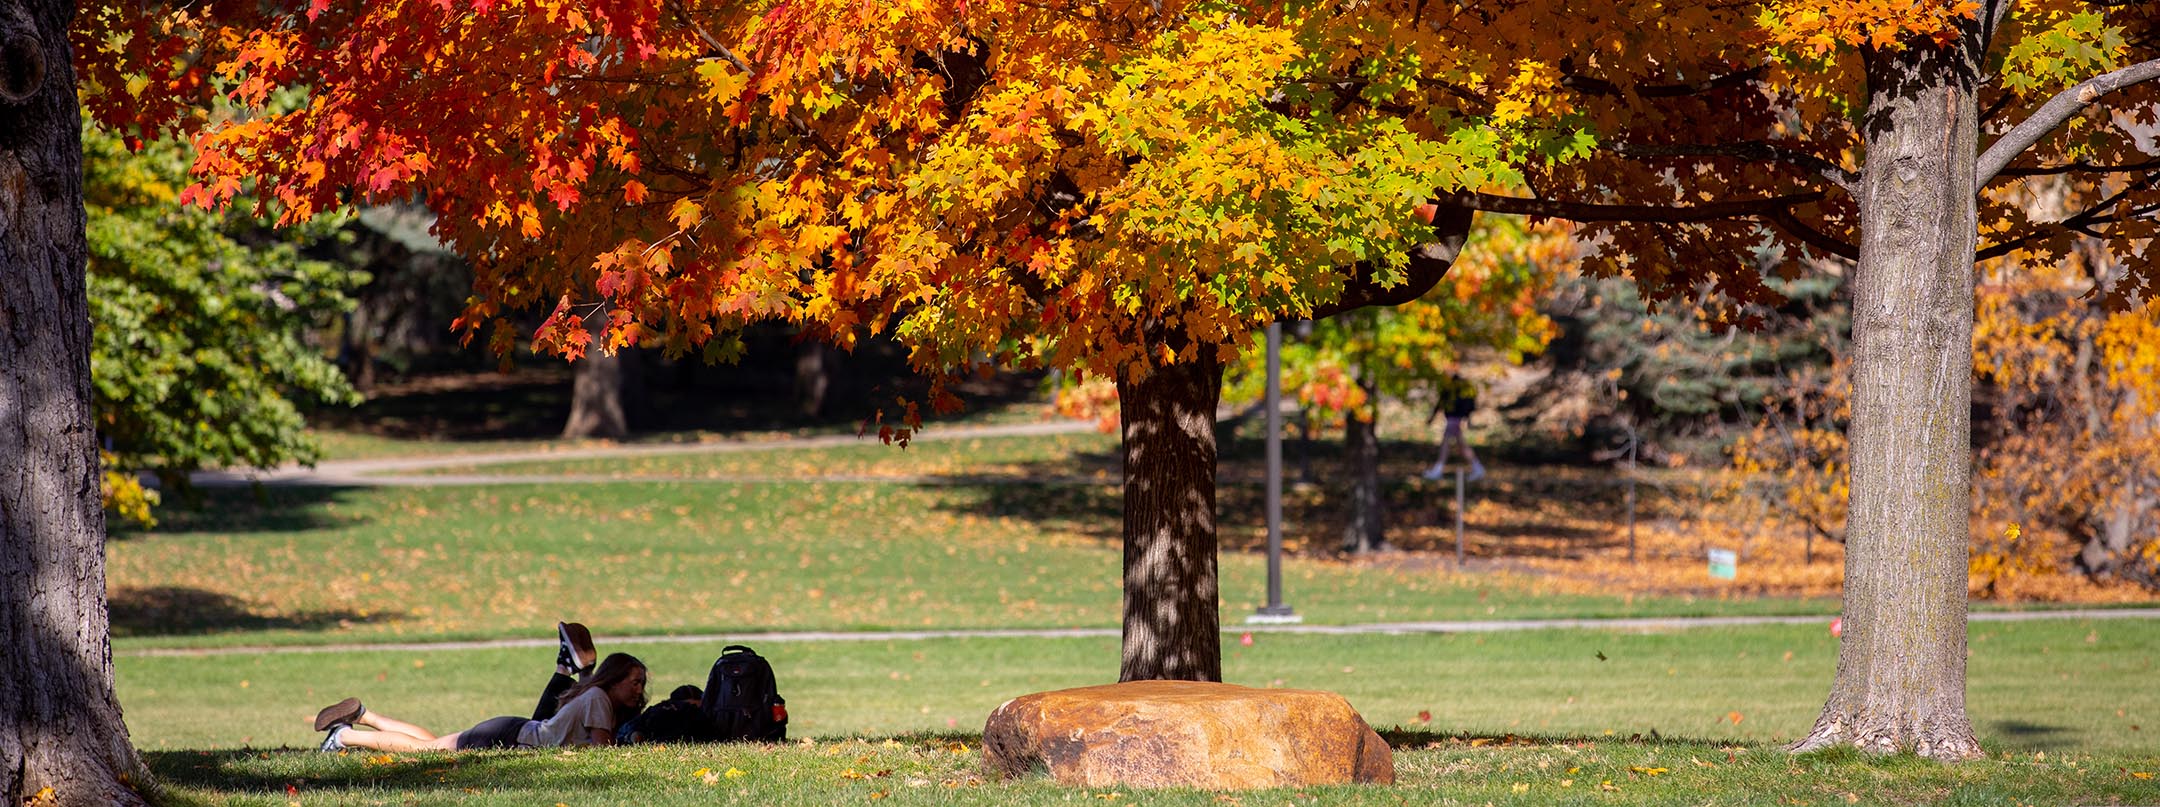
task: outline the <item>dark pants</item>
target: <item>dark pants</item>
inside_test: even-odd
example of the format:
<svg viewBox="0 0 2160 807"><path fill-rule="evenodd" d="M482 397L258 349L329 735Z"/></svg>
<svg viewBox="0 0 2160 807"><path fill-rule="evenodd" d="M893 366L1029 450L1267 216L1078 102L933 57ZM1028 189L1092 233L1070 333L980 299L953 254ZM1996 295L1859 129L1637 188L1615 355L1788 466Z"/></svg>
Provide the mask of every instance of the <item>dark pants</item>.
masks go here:
<svg viewBox="0 0 2160 807"><path fill-rule="evenodd" d="M552 675L542 694L531 719L544 721L555 715L559 709L561 696L577 684L577 679L558 673Z"/></svg>
<svg viewBox="0 0 2160 807"><path fill-rule="evenodd" d="M456 750L463 750L518 747L517 739L528 720L514 716L502 716L483 721L471 728L457 734Z"/></svg>

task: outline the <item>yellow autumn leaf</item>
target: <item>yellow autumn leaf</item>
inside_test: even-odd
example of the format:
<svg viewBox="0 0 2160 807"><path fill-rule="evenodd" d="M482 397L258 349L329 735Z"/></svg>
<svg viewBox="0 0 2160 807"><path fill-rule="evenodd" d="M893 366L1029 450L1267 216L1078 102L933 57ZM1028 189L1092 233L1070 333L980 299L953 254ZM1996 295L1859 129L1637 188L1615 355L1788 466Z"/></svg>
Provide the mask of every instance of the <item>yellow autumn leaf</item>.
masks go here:
<svg viewBox="0 0 2160 807"><path fill-rule="evenodd" d="M747 77L722 60L709 60L700 64L696 69L697 75L704 81L705 87L704 98L717 104L729 104L738 99L742 90L747 84Z"/></svg>
<svg viewBox="0 0 2160 807"><path fill-rule="evenodd" d="M697 225L702 218L702 208L696 201L686 198L677 201L670 209L669 218L678 228L689 229Z"/></svg>

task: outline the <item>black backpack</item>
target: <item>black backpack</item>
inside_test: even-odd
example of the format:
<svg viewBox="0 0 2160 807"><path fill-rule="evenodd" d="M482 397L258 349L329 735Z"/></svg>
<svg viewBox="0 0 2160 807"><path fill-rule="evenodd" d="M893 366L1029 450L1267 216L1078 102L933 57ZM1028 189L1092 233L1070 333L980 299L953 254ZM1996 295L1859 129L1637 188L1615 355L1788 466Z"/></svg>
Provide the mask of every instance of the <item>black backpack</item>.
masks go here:
<svg viewBox="0 0 2160 807"><path fill-rule="evenodd" d="M618 744L685 742L707 742L715 740L713 727L696 700L669 700L653 705L622 725L617 731L616 740Z"/></svg>
<svg viewBox="0 0 2160 807"><path fill-rule="evenodd" d="M703 714L709 720L718 741L739 741L780 742L786 739L787 714L784 699L777 693L774 675L769 663L746 646L730 645L725 648L712 667L700 705Z"/></svg>

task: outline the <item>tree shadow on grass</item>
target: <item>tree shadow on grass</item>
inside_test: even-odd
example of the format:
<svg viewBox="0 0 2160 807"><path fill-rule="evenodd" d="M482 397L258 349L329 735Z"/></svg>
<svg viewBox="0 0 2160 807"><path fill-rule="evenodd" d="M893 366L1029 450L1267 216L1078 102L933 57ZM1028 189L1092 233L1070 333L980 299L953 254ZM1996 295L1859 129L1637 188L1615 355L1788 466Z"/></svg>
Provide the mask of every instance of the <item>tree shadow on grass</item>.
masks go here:
<svg viewBox="0 0 2160 807"><path fill-rule="evenodd" d="M229 793L310 796L320 797L335 791L394 791L404 797L400 804L501 789L506 783L529 782L563 793L639 790L656 786L662 778L606 766L564 764L557 754L528 751L466 752L448 756L378 755L358 750L338 756L335 766L313 768L299 775L280 775L257 763L264 752L252 749L210 751L141 751L144 761L163 784Z"/></svg>
<svg viewBox="0 0 2160 807"><path fill-rule="evenodd" d="M107 594L112 636L120 637L170 636L281 629L316 630L379 619L397 619L399 613L375 613L367 615L345 610L311 611L278 615L257 614L245 601L225 593L178 586L162 586L143 588L120 588Z"/></svg>
<svg viewBox="0 0 2160 807"><path fill-rule="evenodd" d="M1580 557L1624 546L1625 532L1604 527L1625 520L1624 491L1603 467L1507 468L1494 481L1471 485L1467 491L1466 548L1469 556L1485 558ZM993 480L963 475L934 476L929 483L963 493L940 504L941 509L985 517L1018 519L1117 545L1122 529L1121 453L1113 448L1020 465L1016 474ZM1381 473L1391 546L1413 552L1453 552L1455 504L1452 481L1432 482L1419 477L1434 449L1430 442L1392 441L1383 444ZM1338 442L1319 441L1309 449L1313 481L1300 485L1300 461L1285 447L1284 536L1292 554L1334 555L1346 518L1349 478ZM1226 438L1219 447L1216 494L1220 549L1226 552L1265 552L1265 442L1257 437ZM1638 517L1647 520L1661 514L1646 504Z"/></svg>
<svg viewBox="0 0 2160 807"><path fill-rule="evenodd" d="M1992 723L1993 731L2004 744L2018 749L2046 751L2070 748L2076 745L2075 731L2063 726L2050 725L2018 720L2003 720Z"/></svg>
<svg viewBox="0 0 2160 807"><path fill-rule="evenodd" d="M160 524L147 530L110 520L110 539L117 541L137 540L163 533L207 532L216 533L294 532L350 528L372 520L361 500L369 489L356 487L318 486L259 486L199 488L186 495L173 497L156 512Z"/></svg>

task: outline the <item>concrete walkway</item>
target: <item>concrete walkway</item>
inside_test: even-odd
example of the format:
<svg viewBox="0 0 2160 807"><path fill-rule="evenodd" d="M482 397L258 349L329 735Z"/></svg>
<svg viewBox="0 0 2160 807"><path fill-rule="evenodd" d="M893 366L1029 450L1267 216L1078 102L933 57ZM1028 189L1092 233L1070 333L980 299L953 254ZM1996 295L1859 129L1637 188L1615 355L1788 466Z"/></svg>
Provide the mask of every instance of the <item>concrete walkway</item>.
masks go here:
<svg viewBox="0 0 2160 807"><path fill-rule="evenodd" d="M1640 632L1658 632L1711 627L1762 625L1828 624L1828 615L1805 616L1734 616L1402 622L1341 625L1224 625L1222 633L1349 635L1358 634L1396 635L1474 633L1558 629L1583 629ZM709 644L717 647L728 643L832 641L901 641L956 638L1068 638L1119 637L1118 628L1068 628L1054 629L907 630L903 631L808 631L654 636L596 637L595 643L606 646L648 644ZM556 646L556 639L530 639L295 646L248 646L213 648L163 648L114 652L115 657L200 656L458 650ZM2160 608L2086 609L2042 611L1983 611L1970 613L1969 622L1982 623L2069 619L2109 620L2160 619Z"/></svg>
<svg viewBox="0 0 2160 807"><path fill-rule="evenodd" d="M794 451L820 448L877 445L876 436L825 435L821 436L750 441L730 440L697 443L616 445L585 448L326 461L311 468L288 466L269 471L198 471L189 478L198 487L279 486L356 487L446 486L508 484L582 484L644 481L750 483L805 480L799 476L733 476L718 478L652 476L646 477L599 474L538 475L496 474L422 474L431 470L523 462L598 460L766 451ZM1094 431L1091 422L1053 421L1036 423L933 428L914 434L913 442L931 442L992 437L1053 435ZM815 478L820 481L931 482L967 484L969 480L953 477L836 476Z"/></svg>

